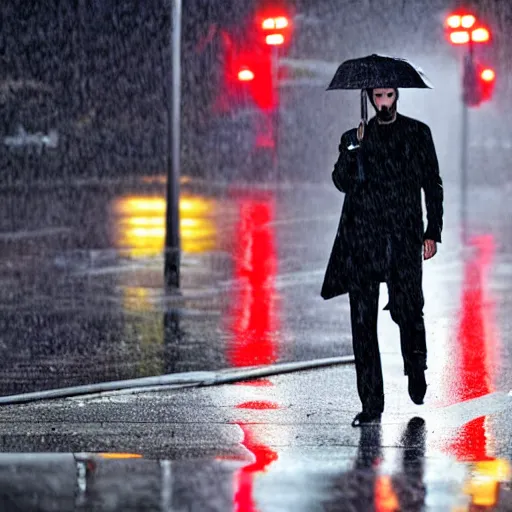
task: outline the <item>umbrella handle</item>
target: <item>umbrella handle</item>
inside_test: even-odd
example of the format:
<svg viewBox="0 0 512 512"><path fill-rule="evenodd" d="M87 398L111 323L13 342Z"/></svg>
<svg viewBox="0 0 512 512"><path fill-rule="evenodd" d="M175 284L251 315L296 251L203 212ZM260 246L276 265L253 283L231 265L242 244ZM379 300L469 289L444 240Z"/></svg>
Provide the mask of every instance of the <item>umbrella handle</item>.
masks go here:
<svg viewBox="0 0 512 512"><path fill-rule="evenodd" d="M367 95L367 91L364 89L362 89L360 98L361 102L361 120L359 126L357 130L357 136L360 143L363 140L364 136L365 127L367 123L368 116Z"/></svg>
<svg viewBox="0 0 512 512"><path fill-rule="evenodd" d="M367 123L363 120L362 119L357 129L357 138L359 142L363 141L366 124Z"/></svg>

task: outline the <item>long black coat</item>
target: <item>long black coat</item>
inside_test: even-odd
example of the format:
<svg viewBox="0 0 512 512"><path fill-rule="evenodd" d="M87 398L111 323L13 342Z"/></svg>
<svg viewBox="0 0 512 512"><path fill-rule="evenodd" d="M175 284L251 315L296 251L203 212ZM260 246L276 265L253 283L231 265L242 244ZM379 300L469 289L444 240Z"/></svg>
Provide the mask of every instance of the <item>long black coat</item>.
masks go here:
<svg viewBox="0 0 512 512"><path fill-rule="evenodd" d="M362 279L388 280L390 275L398 279L421 276L423 240L430 239L440 243L443 223L443 188L435 149L430 129L425 123L398 114L396 121L390 124L379 124L374 117L368 122L360 156L357 157L359 149L349 150L349 146L356 141L356 129L350 130L341 137L339 157L332 174L333 183L345 196L341 217L320 295L326 300L346 293ZM428 225L424 231L421 189L424 189Z"/></svg>

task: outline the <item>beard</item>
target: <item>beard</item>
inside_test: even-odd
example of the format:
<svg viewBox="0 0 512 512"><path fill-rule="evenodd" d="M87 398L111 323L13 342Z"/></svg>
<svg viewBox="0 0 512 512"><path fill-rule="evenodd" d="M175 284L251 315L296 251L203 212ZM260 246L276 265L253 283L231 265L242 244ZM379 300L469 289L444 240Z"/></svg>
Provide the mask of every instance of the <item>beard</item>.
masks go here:
<svg viewBox="0 0 512 512"><path fill-rule="evenodd" d="M379 120L384 122L388 122L392 121L394 116L396 112L396 105L392 105L389 109L387 106L382 106L381 110L377 110L376 115Z"/></svg>

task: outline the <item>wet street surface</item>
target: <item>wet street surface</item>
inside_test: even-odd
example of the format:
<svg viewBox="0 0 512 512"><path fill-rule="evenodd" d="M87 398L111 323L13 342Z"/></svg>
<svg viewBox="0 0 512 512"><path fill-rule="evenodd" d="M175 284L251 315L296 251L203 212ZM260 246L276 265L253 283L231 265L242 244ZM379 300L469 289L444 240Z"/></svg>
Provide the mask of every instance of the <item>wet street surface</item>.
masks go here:
<svg viewBox="0 0 512 512"><path fill-rule="evenodd" d="M501 392L449 406L438 405L451 393L432 377L425 406L417 407L407 397L406 378L397 373L392 355L383 357L387 388L387 407L381 424L355 430L349 422L358 409L353 366L297 373L227 386L131 395L108 395L0 408L1 449L0 474L5 510L17 510L6 505L23 505L23 510L115 510L310 511L349 510L430 511L511 510L510 467L511 448L509 419L512 412L511 399ZM62 452L52 454L16 455L20 452Z"/></svg>
<svg viewBox="0 0 512 512"><path fill-rule="evenodd" d="M56 186L34 191L3 191L0 242L0 352L5 365L0 380L0 394L5 395L91 383L200 370L214 370L352 354L347 297L323 302L319 293L343 198L331 185L291 186L268 190L183 184L180 204L183 254L181 295L164 294L162 249L165 229L165 191L162 183L141 181L130 185L77 185L73 188ZM492 340L488 340L493 377L504 384L509 374L510 348L508 344L512 251L506 191L489 201L481 189L471 202L472 224L477 245L464 250L460 243L457 189L453 187L447 189L444 241L435 259L425 265L426 315L431 371L451 364L465 287L483 289L480 305L486 324L491 322ZM395 327L386 311L380 315L381 351L395 353L397 348ZM384 307L386 291L384 286L380 297Z"/></svg>
<svg viewBox="0 0 512 512"><path fill-rule="evenodd" d="M489 2L473 23L489 29L490 45L474 53L479 65L495 70L496 89L480 107L463 112L462 103L471 99L468 60L444 38L448 2L390 2L375 10L375 2L272 2L188 0L184 2L30 2L3 1L1 5L0 172L0 512L187 512L512 512L512 202L509 62L505 59L512 15L508 2ZM384 308L388 299L385 285L381 287L378 328L386 405L381 423L355 429L350 424L361 408L356 386L348 296L325 301L319 295L344 200L330 179L341 134L360 118L359 91L325 91L341 61L375 51L410 58L424 69L435 90L400 89L399 111L426 122L433 132L445 189L443 242L436 257L424 265L425 314L428 352L427 391L422 407L411 402L403 369L398 328ZM180 166L181 290L164 290L164 251L166 207L166 171ZM269 22L285 27L282 44L262 53ZM463 245L460 185L467 177L468 241Z"/></svg>
<svg viewBox="0 0 512 512"><path fill-rule="evenodd" d="M444 240L435 259L425 265L424 284L429 355L428 390L424 407L411 403L401 363L397 329L386 312L380 314L379 329L387 404L381 425L361 430L349 426L359 409L354 368L350 364L221 386L88 396L0 408L0 475L4 510L237 510L241 511L406 510L511 510L510 479L512 405L510 323L512 279L512 243L507 192L480 190L471 196L471 239L467 248L461 247L457 189L448 183ZM164 294L162 283L165 200L163 184L139 182L131 185L53 187L36 193L3 191L0 281L0 335L3 369L0 379L1 395L190 371L232 369L352 354L347 297L325 302L318 296L343 197L330 186L306 185L263 190L183 183L180 208L183 250L181 295ZM387 297L383 286L380 302L384 307Z"/></svg>

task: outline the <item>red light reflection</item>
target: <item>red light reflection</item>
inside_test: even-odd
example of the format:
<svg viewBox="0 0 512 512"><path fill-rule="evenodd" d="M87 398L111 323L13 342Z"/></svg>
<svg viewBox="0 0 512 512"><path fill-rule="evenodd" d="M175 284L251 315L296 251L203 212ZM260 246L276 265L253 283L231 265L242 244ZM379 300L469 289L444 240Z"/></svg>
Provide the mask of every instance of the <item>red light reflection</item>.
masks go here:
<svg viewBox="0 0 512 512"><path fill-rule="evenodd" d="M273 335L277 331L276 294L274 286L277 264L273 229L268 224L273 218L273 205L271 201L246 199L239 202L240 218L235 231L234 274L236 285L233 294L231 315L232 321L231 330L233 337L228 353L229 361L235 367L270 364L276 361L275 345Z"/></svg>
<svg viewBox="0 0 512 512"><path fill-rule="evenodd" d="M274 409L278 409L279 407L278 405L272 402L266 401L250 401L238 405L237 408L242 409L265 410Z"/></svg>
<svg viewBox="0 0 512 512"><path fill-rule="evenodd" d="M250 426L243 424L239 424L244 433L244 446L254 454L256 460L253 464L246 466L239 471L237 475L237 488L234 498L235 512L259 512L255 504L253 495L254 479L256 474L265 471L268 466L278 459L277 453L268 447L258 442L254 437L251 432Z"/></svg>
<svg viewBox="0 0 512 512"><path fill-rule="evenodd" d="M486 297L487 277L494 251L494 244L492 236L482 236L473 239L472 243L475 253L465 266L460 318L457 341L454 351L453 365L449 365L451 372L451 377L447 393L450 398L448 405L484 396L494 391L493 359L497 349L492 320L492 304ZM486 417L480 417L464 425L449 443L447 447L448 451L462 461L478 461L489 460L485 421Z"/></svg>
<svg viewBox="0 0 512 512"><path fill-rule="evenodd" d="M235 283L230 314L232 339L228 347L227 358L232 366L239 367L274 363L277 358L274 335L278 328L276 294L274 283L277 270L277 261L273 228L270 224L274 217L274 205L272 196L258 198L244 198L239 200L239 220L235 228L234 269ZM250 423L238 422L244 434L243 445L255 456L255 462L242 468L236 475L236 489L234 497L234 510L240 512L257 512L253 494L254 478L278 458L278 454L259 440L253 431ZM265 411L279 408L278 404L267 400L254 400L241 403L236 407L242 410ZM245 386L251 385L264 388L273 385L269 380L244 382Z"/></svg>

